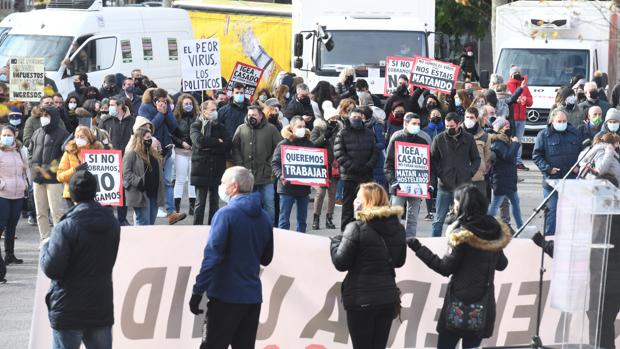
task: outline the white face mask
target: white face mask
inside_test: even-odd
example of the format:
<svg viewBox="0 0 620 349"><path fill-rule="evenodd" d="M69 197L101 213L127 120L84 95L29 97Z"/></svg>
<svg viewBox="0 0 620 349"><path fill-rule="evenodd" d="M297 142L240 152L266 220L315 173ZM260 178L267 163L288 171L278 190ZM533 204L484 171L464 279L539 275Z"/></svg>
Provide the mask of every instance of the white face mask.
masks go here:
<svg viewBox="0 0 620 349"><path fill-rule="evenodd" d="M74 110L77 106L77 103L71 102L73 103L68 103L68 106L70 110Z"/></svg>
<svg viewBox="0 0 620 349"><path fill-rule="evenodd" d="M467 56L472 57L474 54L474 52L472 51L468 51L467 54Z"/></svg>
<svg viewBox="0 0 620 349"><path fill-rule="evenodd" d="M230 196L226 193L226 189L223 183L218 188L218 195L222 201L223 201L227 203L231 200Z"/></svg>
<svg viewBox="0 0 620 349"><path fill-rule="evenodd" d="M470 129L474 127L476 123L476 120L471 119L467 118L464 120L464 124L467 129Z"/></svg>
<svg viewBox="0 0 620 349"><path fill-rule="evenodd" d="M51 122L51 118L49 117L42 117L40 118L41 126L43 127L49 125Z"/></svg>
<svg viewBox="0 0 620 349"><path fill-rule="evenodd" d="M213 111L207 114L207 119L213 121L217 120L218 118L218 113L217 111Z"/></svg>
<svg viewBox="0 0 620 349"><path fill-rule="evenodd" d="M294 133L297 138L302 138L304 137L306 133L306 129L304 128L297 128L299 129L295 129Z"/></svg>
<svg viewBox="0 0 620 349"><path fill-rule="evenodd" d="M87 145L88 143L88 141L84 139L80 138L75 138L75 142L78 147L83 147Z"/></svg>
<svg viewBox="0 0 620 349"><path fill-rule="evenodd" d="M420 125L408 125L407 128L407 132L410 134L415 135L419 133L420 129Z"/></svg>

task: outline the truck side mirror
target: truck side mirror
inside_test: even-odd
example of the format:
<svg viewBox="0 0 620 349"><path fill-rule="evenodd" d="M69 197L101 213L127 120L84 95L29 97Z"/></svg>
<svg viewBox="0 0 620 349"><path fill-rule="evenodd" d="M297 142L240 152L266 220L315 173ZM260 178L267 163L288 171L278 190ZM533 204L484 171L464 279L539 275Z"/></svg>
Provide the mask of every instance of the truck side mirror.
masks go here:
<svg viewBox="0 0 620 349"><path fill-rule="evenodd" d="M295 33L294 42L294 56L298 57L303 55L303 35L300 33L296 34Z"/></svg>
<svg viewBox="0 0 620 349"><path fill-rule="evenodd" d="M303 59L301 57L297 57L294 62L294 68L297 69L301 69L303 65Z"/></svg>
<svg viewBox="0 0 620 349"><path fill-rule="evenodd" d="M481 87L483 88L487 88L489 87L490 79L490 72L487 70L481 70L480 73L480 80L479 82Z"/></svg>

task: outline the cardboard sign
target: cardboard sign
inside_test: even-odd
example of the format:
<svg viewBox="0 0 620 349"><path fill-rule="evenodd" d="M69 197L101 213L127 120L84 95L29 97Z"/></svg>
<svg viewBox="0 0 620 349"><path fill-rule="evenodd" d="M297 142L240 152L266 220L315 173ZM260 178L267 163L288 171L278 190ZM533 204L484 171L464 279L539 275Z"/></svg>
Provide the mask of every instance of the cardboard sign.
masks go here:
<svg viewBox="0 0 620 349"><path fill-rule="evenodd" d="M282 171L282 177L293 184L309 186L329 186L328 171L328 159L327 150L322 148L314 148L282 145L281 153Z"/></svg>
<svg viewBox="0 0 620 349"><path fill-rule="evenodd" d="M44 81L45 77L44 62L44 58L38 57L18 57L10 59L10 66L9 89L11 101L24 101L37 102L44 96Z"/></svg>
<svg viewBox="0 0 620 349"><path fill-rule="evenodd" d="M221 82L220 59L220 45L218 39L202 39L198 40L185 40L180 43L182 52L181 56L182 80L182 90L185 92L210 90L222 88Z"/></svg>
<svg viewBox="0 0 620 349"><path fill-rule="evenodd" d="M235 66L229 80L227 87L227 94L232 97L234 83L239 82L245 85L245 94L246 96L252 103L253 99L253 95L254 95L262 77L264 70L260 68L247 64L239 62L236 62Z"/></svg>
<svg viewBox="0 0 620 349"><path fill-rule="evenodd" d="M456 88L456 84L458 77L460 66L420 56L416 56L413 69L412 68L410 83L411 86L416 86L445 93L450 94L452 89Z"/></svg>
<svg viewBox="0 0 620 349"><path fill-rule="evenodd" d="M417 144L397 141L395 144L395 167L396 179L400 187L397 191L397 196L414 197L428 199L430 198L429 188L430 176L430 146L425 144Z"/></svg>
<svg viewBox="0 0 620 349"><path fill-rule="evenodd" d="M389 96L393 94L396 90L398 86L398 77L403 74L409 78L416 58L400 57L390 57L392 56L386 58L385 78L384 87L384 96Z"/></svg>
<svg viewBox="0 0 620 349"><path fill-rule="evenodd" d="M88 169L96 178L98 183L96 201L105 206L123 206L123 197L124 193L122 173L122 152L119 150L81 150L82 161L88 163Z"/></svg>

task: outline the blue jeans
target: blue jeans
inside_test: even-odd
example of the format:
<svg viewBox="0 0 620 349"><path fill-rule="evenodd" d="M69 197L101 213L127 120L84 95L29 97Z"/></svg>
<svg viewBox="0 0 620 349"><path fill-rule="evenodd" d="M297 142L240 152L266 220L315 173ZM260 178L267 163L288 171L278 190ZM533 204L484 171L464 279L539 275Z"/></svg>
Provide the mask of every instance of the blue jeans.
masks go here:
<svg viewBox="0 0 620 349"><path fill-rule="evenodd" d="M557 191L549 200L547 203L547 207L545 227L545 236L555 235L556 221L556 215L558 196ZM553 190L550 186L543 185L543 196L547 197Z"/></svg>
<svg viewBox="0 0 620 349"><path fill-rule="evenodd" d="M343 200L344 185L342 181L340 180L339 180L336 187L336 200Z"/></svg>
<svg viewBox="0 0 620 349"><path fill-rule="evenodd" d="M515 121L515 133L514 133L520 143L519 149L517 153L517 163L518 165L523 164L522 155L522 147L523 149L522 143L524 135L525 129L526 121Z"/></svg>
<svg viewBox="0 0 620 349"><path fill-rule="evenodd" d="M439 333L438 338L437 349L455 349L458 343L462 339L462 349L474 348L478 348L480 346L482 339L473 337L469 338L470 337L461 337L457 335L446 332L447 333Z"/></svg>
<svg viewBox="0 0 620 349"><path fill-rule="evenodd" d="M454 193L438 189L436 199L436 211L432 225L432 237L439 237L442 235L443 225L450 206L452 204L453 200Z"/></svg>
<svg viewBox="0 0 620 349"><path fill-rule="evenodd" d="M112 349L112 326L107 327L104 327L88 329L72 330L60 330L52 329L53 344L52 349L79 349L82 341L87 349Z"/></svg>
<svg viewBox="0 0 620 349"><path fill-rule="evenodd" d="M135 217L135 224L133 224L137 226L144 225L154 225L157 216L158 208L157 202L157 198L153 198L147 197L147 207L134 207Z"/></svg>
<svg viewBox="0 0 620 349"><path fill-rule="evenodd" d="M282 229L290 229L290 217L293 205L295 202L297 205L297 227L296 231L301 232L305 232L307 226L306 222L307 218L307 213L309 200L309 196L305 196L297 197L285 194L280 194L280 210L279 223L278 227Z"/></svg>
<svg viewBox="0 0 620 349"><path fill-rule="evenodd" d="M10 254L14 254L14 242L16 229L23 206L23 199L6 199L0 197L0 231L4 230L5 238L4 242L5 248L5 253Z"/></svg>
<svg viewBox="0 0 620 349"><path fill-rule="evenodd" d="M520 208L520 201L519 196L517 191L508 194L500 195L496 195L495 191L492 194L492 199L488 210L488 214L495 217L500 206L503 202L506 197L510 202L514 219L517 225L515 230L518 230L523 224Z"/></svg>
<svg viewBox="0 0 620 349"><path fill-rule="evenodd" d="M174 184L173 186L174 178L174 160L172 157L172 151L169 151L165 157L163 163L163 171L165 190L165 198L166 212L171 213L176 212L174 204Z"/></svg>
<svg viewBox="0 0 620 349"><path fill-rule="evenodd" d="M272 222L274 222L275 216L275 192L273 183L266 183L268 184L256 185L254 187L254 192L259 192L261 199L261 206L267 213Z"/></svg>
<svg viewBox="0 0 620 349"><path fill-rule="evenodd" d="M406 236L407 238L416 236L417 228L417 223L420 210L422 199L415 198L409 197L405 197L393 195L391 199L391 205L404 207L407 202L406 227Z"/></svg>

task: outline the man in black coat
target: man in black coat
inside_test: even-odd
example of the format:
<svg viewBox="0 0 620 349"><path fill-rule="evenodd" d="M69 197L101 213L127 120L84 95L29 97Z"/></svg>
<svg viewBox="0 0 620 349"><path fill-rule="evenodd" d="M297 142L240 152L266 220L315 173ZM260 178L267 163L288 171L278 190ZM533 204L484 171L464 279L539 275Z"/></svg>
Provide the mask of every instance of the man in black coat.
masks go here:
<svg viewBox="0 0 620 349"><path fill-rule="evenodd" d="M139 109L142 103L142 95L138 94L135 87L133 78L125 78L122 83L122 91L115 97L119 98L124 98L128 99L131 103L132 107L132 111L134 115L137 115Z"/></svg>
<svg viewBox="0 0 620 349"><path fill-rule="evenodd" d="M218 110L218 121L225 127L228 134L232 137L239 126L243 124L248 112L249 101L245 96L245 86L241 83L236 83L233 87L233 94L228 104L227 104Z"/></svg>
<svg viewBox="0 0 620 349"><path fill-rule="evenodd" d="M50 238L43 243L40 255L40 265L45 275L53 281L45 299L48 309L54 342L65 348L78 347L82 341L88 346L99 348L112 348L112 327L114 320L112 272L116 260L120 237L120 225L109 208L103 207L95 201L97 190L97 182L94 176L89 172L81 170L71 177L70 184L70 196L76 205L68 211L54 228Z"/></svg>
<svg viewBox="0 0 620 349"><path fill-rule="evenodd" d="M208 224L211 225L212 219L218 208L219 202L218 189L224 172L226 168L226 157L232 147L232 141L224 126L218 120L217 106L214 100L209 100L200 117L191 125L190 132L190 137L193 145L192 150L192 159L190 181L191 185L195 186L197 197L197 204L195 208L193 225L202 225L204 220L204 213L206 206L206 200L208 194L209 196L209 209Z"/></svg>
<svg viewBox="0 0 620 349"><path fill-rule="evenodd" d="M362 109L356 108L351 111L349 118L349 124L337 135L334 148L334 154L340 166L341 178L344 187L341 223L341 231L343 231L347 224L354 220L354 213L353 202L356 196L359 184L372 181L373 179L373 170L378 158L378 151L375 146L375 135L373 131L365 127L363 122Z"/></svg>
<svg viewBox="0 0 620 349"><path fill-rule="evenodd" d="M284 115L287 119L291 120L292 116L300 116L304 117L304 120L313 119L314 117L314 113L311 102L310 97L310 91L309 87L305 84L299 84L296 88L296 95L294 99L288 104L284 111Z"/></svg>

